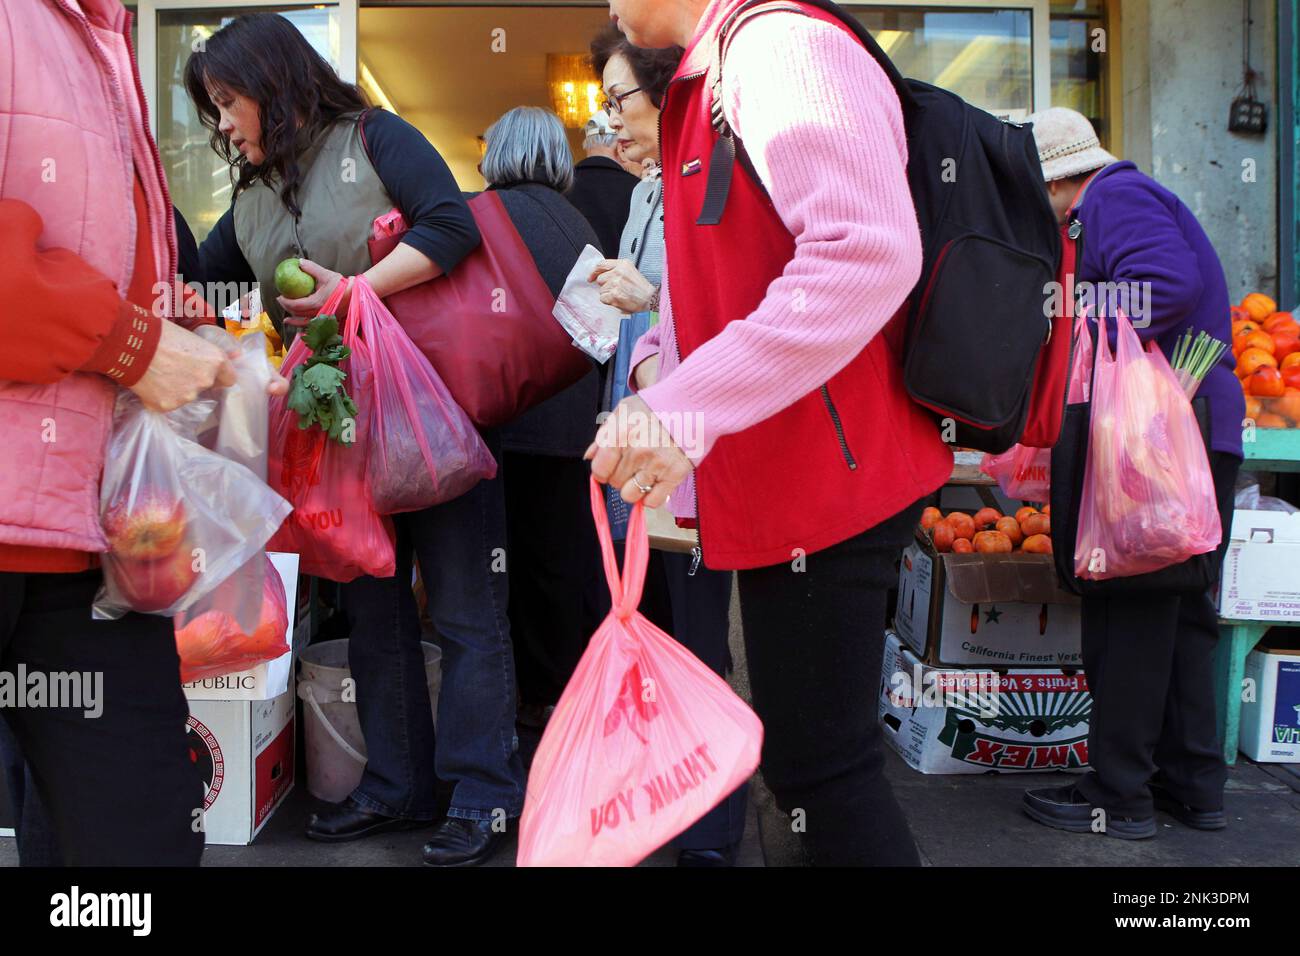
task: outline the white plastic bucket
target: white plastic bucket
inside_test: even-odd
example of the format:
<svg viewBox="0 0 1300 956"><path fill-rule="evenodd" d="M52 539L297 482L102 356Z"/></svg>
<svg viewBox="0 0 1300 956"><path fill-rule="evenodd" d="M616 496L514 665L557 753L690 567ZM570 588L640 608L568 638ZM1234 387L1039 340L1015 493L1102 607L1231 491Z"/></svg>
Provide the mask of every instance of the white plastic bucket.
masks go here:
<svg viewBox="0 0 1300 956"><path fill-rule="evenodd" d="M349 682L348 641L344 639L309 645L300 655L297 694L304 703L304 729L308 791L317 798L330 802L340 802L354 790L360 781L366 761L366 750L355 705L355 685ZM423 648L430 702L435 719L441 678L440 648L424 641Z"/></svg>

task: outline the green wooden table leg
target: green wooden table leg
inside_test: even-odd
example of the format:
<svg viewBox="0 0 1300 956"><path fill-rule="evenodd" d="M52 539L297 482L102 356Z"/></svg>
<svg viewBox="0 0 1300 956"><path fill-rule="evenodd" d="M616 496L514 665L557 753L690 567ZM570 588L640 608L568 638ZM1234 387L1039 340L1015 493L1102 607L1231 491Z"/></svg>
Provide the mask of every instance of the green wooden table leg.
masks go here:
<svg viewBox="0 0 1300 956"><path fill-rule="evenodd" d="M1219 726L1225 761L1230 766L1236 763L1239 748L1240 716L1245 659L1273 624L1251 622L1221 623L1221 637L1216 653L1216 686L1219 709Z"/></svg>

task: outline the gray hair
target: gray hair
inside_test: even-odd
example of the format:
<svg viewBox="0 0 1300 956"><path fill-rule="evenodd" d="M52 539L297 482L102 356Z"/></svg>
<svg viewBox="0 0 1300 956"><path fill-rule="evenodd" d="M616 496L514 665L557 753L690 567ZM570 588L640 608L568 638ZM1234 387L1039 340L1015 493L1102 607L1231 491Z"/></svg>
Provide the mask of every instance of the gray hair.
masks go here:
<svg viewBox="0 0 1300 956"><path fill-rule="evenodd" d="M594 133L586 136L583 142L583 150L589 150L595 147L602 147L611 148L618 142L618 135L615 133L608 133L604 134Z"/></svg>
<svg viewBox="0 0 1300 956"><path fill-rule="evenodd" d="M563 125L555 112L541 108L524 106L511 109L500 117L485 133L486 149L481 168L485 180L491 185L522 181L540 181L561 192L567 192L572 185L574 177L574 162Z"/></svg>

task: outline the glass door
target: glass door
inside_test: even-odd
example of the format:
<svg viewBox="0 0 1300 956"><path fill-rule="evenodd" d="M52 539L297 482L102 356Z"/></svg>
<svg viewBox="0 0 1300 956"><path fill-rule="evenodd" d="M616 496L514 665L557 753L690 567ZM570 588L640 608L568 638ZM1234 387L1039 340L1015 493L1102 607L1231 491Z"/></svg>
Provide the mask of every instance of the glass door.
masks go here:
<svg viewBox="0 0 1300 956"><path fill-rule="evenodd" d="M225 0L139 0L138 18L140 70L152 122L174 203L200 242L231 203L232 181L228 164L210 147L209 136L182 84L184 66L198 44L238 16L252 12L277 13L289 19L347 82L356 82L357 0L305 5L286 3L281 0L248 0L234 5Z"/></svg>

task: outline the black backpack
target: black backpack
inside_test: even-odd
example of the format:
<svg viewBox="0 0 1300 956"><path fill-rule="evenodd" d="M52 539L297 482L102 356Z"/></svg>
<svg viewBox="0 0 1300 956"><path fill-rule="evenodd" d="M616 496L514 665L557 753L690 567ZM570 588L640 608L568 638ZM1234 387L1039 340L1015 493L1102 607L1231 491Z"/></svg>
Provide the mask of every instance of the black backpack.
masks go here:
<svg viewBox="0 0 1300 956"><path fill-rule="evenodd" d="M1059 423L1065 400L1064 379L1049 375L1038 385L1039 360L1053 328L1049 303L1061 258L1061 236L1044 184L1031 126L1004 122L948 91L917 80L905 79L863 25L830 0L800 0L804 5L826 10L847 25L886 72L900 98L909 148L908 177L922 236L924 252L922 276L909 299L902 359L906 386L913 400L954 424L943 436L949 443L1001 454L1020 440L1031 414ZM707 226L721 222L736 158L760 187L761 183L741 143L722 115L721 66L729 37L744 18L781 10L809 14L794 3L753 0L734 11L721 29L711 116L719 138L712 153L706 197L697 224Z"/></svg>

